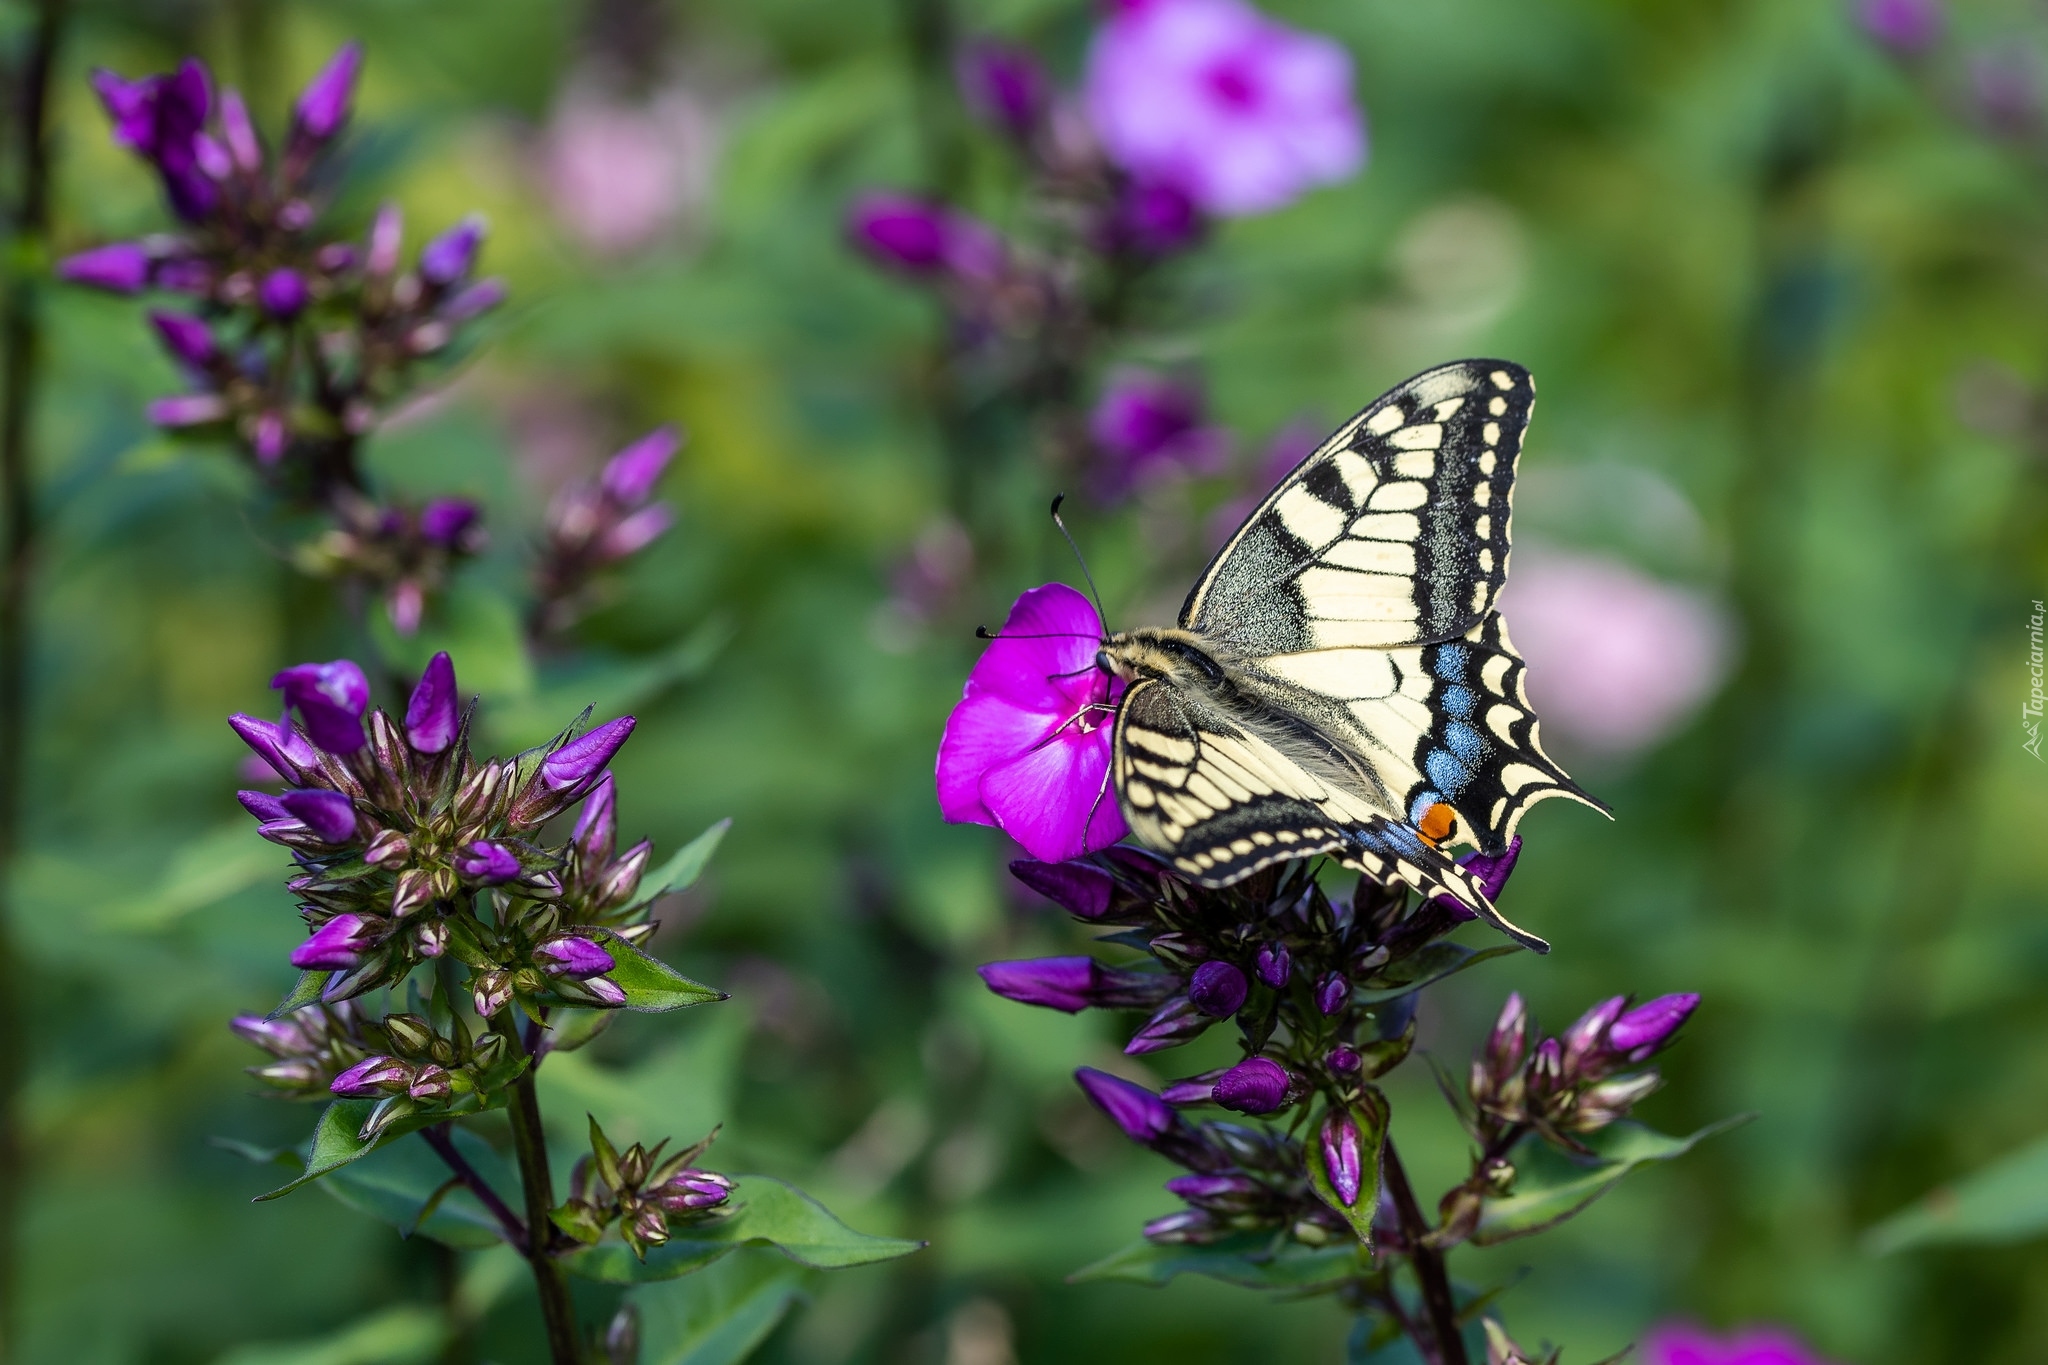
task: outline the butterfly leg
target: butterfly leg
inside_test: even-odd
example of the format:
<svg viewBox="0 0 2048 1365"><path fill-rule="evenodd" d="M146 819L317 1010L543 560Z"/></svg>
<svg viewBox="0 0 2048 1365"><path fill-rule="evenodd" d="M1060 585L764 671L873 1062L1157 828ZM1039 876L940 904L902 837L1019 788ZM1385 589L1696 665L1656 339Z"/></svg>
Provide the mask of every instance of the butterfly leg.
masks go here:
<svg viewBox="0 0 2048 1365"><path fill-rule="evenodd" d="M1428 897L1447 896L1498 931L1537 954L1547 954L1551 948L1546 940L1517 926L1500 914L1474 878L1464 869L1426 841L1421 832L1404 823L1385 821L1350 831L1351 844L1335 854L1339 862L1382 884L1397 880Z"/></svg>

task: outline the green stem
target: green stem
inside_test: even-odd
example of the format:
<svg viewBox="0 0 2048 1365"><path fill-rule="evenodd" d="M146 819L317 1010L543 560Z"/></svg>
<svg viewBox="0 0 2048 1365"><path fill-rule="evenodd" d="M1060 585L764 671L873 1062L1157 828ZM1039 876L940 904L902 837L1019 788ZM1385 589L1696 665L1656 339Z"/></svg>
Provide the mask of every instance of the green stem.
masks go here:
<svg viewBox="0 0 2048 1365"><path fill-rule="evenodd" d="M1408 1247L1408 1256L1415 1271L1434 1341L1424 1345L1431 1365L1469 1365L1458 1324L1455 1303L1442 1253L1424 1241L1430 1230L1389 1135L1384 1144L1383 1171Z"/></svg>
<svg viewBox="0 0 2048 1365"><path fill-rule="evenodd" d="M20 1104L28 1044L23 1038L24 1010L18 992L25 973L13 932L13 876L25 804L30 638L30 590L39 542L30 455L31 410L40 372L42 332L39 292L48 252L50 150L47 129L49 79L66 17L64 0L39 0L33 28L12 79L14 150L20 164L20 194L5 247L6 291L0 322L0 502L4 502L4 522L0 522L0 1036L10 1040L0 1051L0 1361L15 1353L18 1319L16 1238L26 1178Z"/></svg>
<svg viewBox="0 0 2048 1365"><path fill-rule="evenodd" d="M582 1365L582 1354L573 1301L563 1272L550 1253L550 1212L555 1203L532 1066L513 1083L509 1117L526 1202L527 1258L543 1313L552 1365ZM494 1015L490 1026L512 1046L525 1051L509 1006Z"/></svg>

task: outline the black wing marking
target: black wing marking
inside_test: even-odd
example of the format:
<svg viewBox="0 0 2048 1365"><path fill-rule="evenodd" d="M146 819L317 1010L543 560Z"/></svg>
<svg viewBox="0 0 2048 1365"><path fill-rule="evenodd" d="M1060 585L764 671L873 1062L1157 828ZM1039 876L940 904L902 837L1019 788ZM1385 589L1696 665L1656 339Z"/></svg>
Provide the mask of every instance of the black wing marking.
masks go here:
<svg viewBox="0 0 2048 1365"><path fill-rule="evenodd" d="M1527 370L1506 361L1466 360L1431 369L1397 386L1347 423L1280 483L1211 562L1183 605L1181 624L1245 656L1291 654L1318 649L1412 645L1458 637L1491 607L1508 569L1511 487L1535 392Z"/></svg>

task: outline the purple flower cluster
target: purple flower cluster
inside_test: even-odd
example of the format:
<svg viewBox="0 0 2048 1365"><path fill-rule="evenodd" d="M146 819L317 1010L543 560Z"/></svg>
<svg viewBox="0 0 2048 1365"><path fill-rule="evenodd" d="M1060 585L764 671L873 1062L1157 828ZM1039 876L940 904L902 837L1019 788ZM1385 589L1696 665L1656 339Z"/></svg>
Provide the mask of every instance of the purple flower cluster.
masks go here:
<svg viewBox="0 0 2048 1365"><path fill-rule="evenodd" d="M557 495L548 512L543 546L535 569L536 627L542 636L563 630L594 604L598 571L643 549L664 534L675 522L674 508L653 498L656 486L682 444L682 434L675 426L663 426L637 439L609 459L595 482L570 484Z"/></svg>
<svg viewBox="0 0 2048 1365"><path fill-rule="evenodd" d="M1164 1052L1223 1024L1234 1025L1244 1056L1235 1065L1173 1080L1156 1094L1130 1081L1085 1069L1077 1075L1084 1090L1127 1136L1190 1169L1167 1186L1189 1206L1146 1227L1154 1241L1208 1242L1257 1228L1316 1245L1350 1232L1388 1248L1412 1247L1421 1234L1377 1205L1388 1102L1374 1080L1404 1060L1413 1045L1418 990L1481 956L1446 939L1468 918L1455 906L1361 880L1348 903L1326 893L1307 862L1282 863L1220 890L1195 885L1150 853L1121 845L1065 862L1018 860L1013 875L1088 925L1116 928L1108 941L1145 950L1147 959L1123 966L1080 955L990 963L980 970L989 989L1011 1000L1070 1012L1093 1008L1142 1013L1124 1050L1134 1056ZM1679 994L1632 1006L1624 996L1603 1002L1560 1037L1527 1047L1526 1018L1516 997L1472 1069L1473 1133L1483 1150L1469 1179L1444 1197L1444 1222L1429 1235L1439 1250L1470 1236L1485 1201L1512 1186L1511 1152L1528 1135L1586 1156L1582 1138L1621 1117L1658 1083L1641 1065L1667 1045L1699 1000ZM1253 1117L1294 1114L1287 1131L1188 1121L1180 1111L1208 1104ZM1466 859L1497 897L1512 871L1518 847L1497 859Z"/></svg>
<svg viewBox="0 0 2048 1365"><path fill-rule="evenodd" d="M301 568L314 575L360 584L381 599L394 630L403 637L415 634L423 618L429 598L444 586L455 566L479 552L486 542L480 505L467 497L443 497L416 504L404 502L379 503L348 489L337 489L328 500L336 525L298 550L294 558Z"/></svg>
<svg viewBox="0 0 2048 1365"><path fill-rule="evenodd" d="M503 301L502 283L472 278L483 228L469 219L422 248L416 270L401 270L401 221L395 206L381 208L362 242L331 238L319 231L322 166L349 118L362 50L353 43L342 48L300 96L281 148L267 149L235 89L218 91L205 64L189 58L174 72L130 81L103 69L92 77L117 141L156 170L181 231L82 251L58 263L59 278L127 295L150 288L194 298L198 312L154 312L150 321L191 388L151 404L151 419L165 428L230 428L261 467L288 473L311 492L359 484L352 444L400 392L405 377L421 359L446 350L460 326Z"/></svg>
<svg viewBox="0 0 2048 1365"><path fill-rule="evenodd" d="M301 970L330 974L319 993L330 1003L398 983L420 962L452 954L484 980L478 999L549 1001L599 1007L622 1006L627 994L607 976L617 964L600 939L634 942L652 926L622 918L648 859L646 843L613 857L613 788L606 766L635 724L628 716L512 760L478 761L470 754L453 664L437 654L410 695L402 722L370 706L370 687L360 667L348 660L297 665L275 675L288 713L276 723L238 714L229 723L289 788L280 796L250 789L239 794L264 837L292 849L300 870L290 883L312 932L291 957ZM543 824L581 799L586 806L574 837L560 850L533 843ZM501 907L486 923L473 909L480 894ZM362 1084L389 1087L391 1076L381 1071Z"/></svg>

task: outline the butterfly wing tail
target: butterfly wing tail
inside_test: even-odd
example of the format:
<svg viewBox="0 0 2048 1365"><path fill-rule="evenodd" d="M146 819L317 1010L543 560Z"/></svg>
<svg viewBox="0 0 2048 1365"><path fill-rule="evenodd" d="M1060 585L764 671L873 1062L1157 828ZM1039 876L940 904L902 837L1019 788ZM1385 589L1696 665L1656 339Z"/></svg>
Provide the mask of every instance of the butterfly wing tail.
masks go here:
<svg viewBox="0 0 2048 1365"><path fill-rule="evenodd" d="M1471 873L1427 842L1409 825L1383 822L1356 833L1352 844L1334 855L1340 863L1380 883L1399 882L1430 898L1446 895L1498 931L1537 954L1548 954L1551 944L1503 917Z"/></svg>

